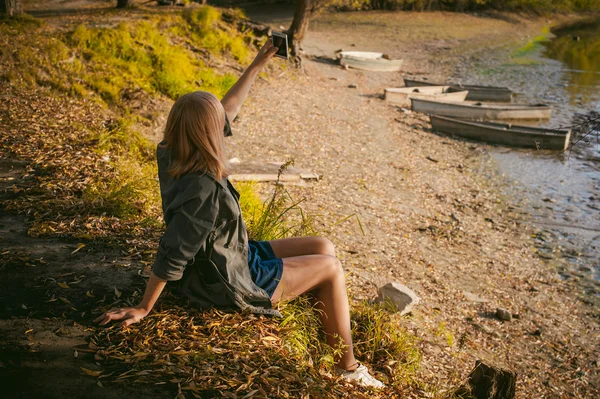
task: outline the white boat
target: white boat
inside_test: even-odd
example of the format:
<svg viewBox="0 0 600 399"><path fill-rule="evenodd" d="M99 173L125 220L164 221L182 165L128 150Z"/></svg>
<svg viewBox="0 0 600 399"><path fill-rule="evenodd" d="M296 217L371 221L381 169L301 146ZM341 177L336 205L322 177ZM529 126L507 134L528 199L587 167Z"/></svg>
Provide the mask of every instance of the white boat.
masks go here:
<svg viewBox="0 0 600 399"><path fill-rule="evenodd" d="M484 86L472 85L450 84L446 84L450 87L449 91L462 91L466 90L470 92L465 100L470 101L479 101L502 102L511 102L513 93L509 88L505 87ZM422 81L408 79L404 79L406 87L436 86L440 86L443 84L420 80Z"/></svg>
<svg viewBox="0 0 600 399"><path fill-rule="evenodd" d="M466 101L461 103L415 98L411 98L412 110L418 112L430 115L436 115L467 119L484 121L485 120L545 120L550 118L552 111L552 107L544 104L501 104L474 102Z"/></svg>
<svg viewBox="0 0 600 399"><path fill-rule="evenodd" d="M387 88L384 91L385 100L400 106L409 107L411 106L410 98L438 99L443 101L460 102L464 101L468 95L468 91L454 92L449 91L450 87L448 86L424 86L420 87Z"/></svg>
<svg viewBox="0 0 600 399"><path fill-rule="evenodd" d="M498 123L466 121L440 116L432 115L430 118L433 129L437 131L462 137L494 144L498 144L517 147L526 147L539 149L558 150L566 150L570 143L571 131L564 129L549 129Z"/></svg>
<svg viewBox="0 0 600 399"><path fill-rule="evenodd" d="M340 58L340 65L362 70L372 71L389 72L399 71L404 60L398 60L390 59L382 53L372 52L350 51L342 51L338 53Z"/></svg>

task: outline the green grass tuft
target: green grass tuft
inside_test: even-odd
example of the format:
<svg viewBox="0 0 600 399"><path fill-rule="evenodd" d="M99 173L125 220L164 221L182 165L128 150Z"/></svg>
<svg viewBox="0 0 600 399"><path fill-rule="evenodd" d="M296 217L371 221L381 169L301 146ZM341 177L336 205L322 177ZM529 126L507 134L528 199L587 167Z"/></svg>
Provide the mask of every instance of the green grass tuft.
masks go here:
<svg viewBox="0 0 600 399"><path fill-rule="evenodd" d="M512 58L523 58L529 56L534 55L542 49L542 43L549 41L550 29L546 27L542 29L542 34L537 36L532 39L526 44L512 53Z"/></svg>
<svg viewBox="0 0 600 399"><path fill-rule="evenodd" d="M235 35L228 29L224 25L220 24L222 17L221 13L215 8L206 6L196 9L192 9L184 13L184 17L188 23L193 43L199 47L207 49L216 54L221 54L229 52L237 61L246 61L249 55L249 45L251 41L251 36Z"/></svg>
<svg viewBox="0 0 600 399"><path fill-rule="evenodd" d="M367 363L374 365L379 371L387 370L389 381L392 385L406 385L412 382L419 367L420 355L416 345L417 339L401 327L401 318L398 313L393 312L387 304L375 304L362 302L353 306L351 310L352 328L355 345L355 352L358 358Z"/></svg>
<svg viewBox="0 0 600 399"><path fill-rule="evenodd" d="M283 317L279 325L284 345L297 360L300 367L332 368L334 361L334 357L341 352L342 348L333 348L325 343L325 337L322 331L319 316L319 311L314 306L310 298L303 296L279 306Z"/></svg>
<svg viewBox="0 0 600 399"><path fill-rule="evenodd" d="M312 220L300 206L303 200L295 201L280 183L276 183L272 196L263 203L254 192L255 183L244 182L237 185L241 195L240 205L247 225L249 237L254 240L271 240L297 236L304 236L315 235ZM294 162L290 160L280 167L279 175Z"/></svg>
<svg viewBox="0 0 600 399"><path fill-rule="evenodd" d="M156 173L154 146L148 141L131 128L132 121L124 119L119 119L111 126L92 137L97 152L105 158L107 173L100 174L90 181L84 190L82 198L85 205L97 212L106 212L109 216L124 217L141 217L159 216L161 205L160 191Z"/></svg>
<svg viewBox="0 0 600 399"><path fill-rule="evenodd" d="M3 12L0 16L0 24L6 25L16 29L21 33L25 32L29 29L39 27L43 25L42 21L28 14L24 13L15 17L11 18Z"/></svg>

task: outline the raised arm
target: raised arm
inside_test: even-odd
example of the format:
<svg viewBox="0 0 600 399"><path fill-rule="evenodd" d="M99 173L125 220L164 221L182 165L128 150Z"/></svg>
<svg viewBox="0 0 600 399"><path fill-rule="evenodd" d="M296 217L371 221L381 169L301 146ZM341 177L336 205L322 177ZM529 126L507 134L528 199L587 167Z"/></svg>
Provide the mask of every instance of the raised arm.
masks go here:
<svg viewBox="0 0 600 399"><path fill-rule="evenodd" d="M244 101L248 93L258 74L266 64L273 56L277 50L277 48L273 46L272 42L269 38L265 45L261 48L253 61L238 80L222 99L221 102L230 121L233 121L239 112Z"/></svg>

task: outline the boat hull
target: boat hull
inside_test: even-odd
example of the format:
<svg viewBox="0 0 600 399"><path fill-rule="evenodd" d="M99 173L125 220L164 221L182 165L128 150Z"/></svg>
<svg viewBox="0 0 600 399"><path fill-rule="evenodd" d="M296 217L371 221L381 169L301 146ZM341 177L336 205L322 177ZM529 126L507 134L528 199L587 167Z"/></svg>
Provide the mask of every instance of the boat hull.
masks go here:
<svg viewBox="0 0 600 399"><path fill-rule="evenodd" d="M458 92L448 92L449 86L424 86L426 87L398 88L387 88L384 92L384 97L386 101L400 106L407 107L411 106L411 98L437 99L442 101L459 102L464 101L468 95L468 91Z"/></svg>
<svg viewBox="0 0 600 399"><path fill-rule="evenodd" d="M340 65L362 70L384 72L395 72L400 70L404 60L392 60L383 58L383 53L361 52L343 52L338 53L340 54Z"/></svg>
<svg viewBox="0 0 600 399"><path fill-rule="evenodd" d="M484 121L503 120L518 120L539 121L551 118L552 107L545 105L511 104L484 104L473 102L465 102L461 103L412 98L412 110L421 113L458 118Z"/></svg>
<svg viewBox="0 0 600 399"><path fill-rule="evenodd" d="M449 91L470 91L466 99L468 101L507 102L512 102L512 92L509 88L503 87L469 85L468 85L449 85ZM439 84L426 81L421 81L406 79L404 79L406 87L431 86L442 86Z"/></svg>
<svg viewBox="0 0 600 399"><path fill-rule="evenodd" d="M430 119L432 126L435 131L484 142L509 146L553 150L565 150L569 147L571 130L559 130L536 128L495 123L482 123L458 120L451 118L443 117L432 115Z"/></svg>

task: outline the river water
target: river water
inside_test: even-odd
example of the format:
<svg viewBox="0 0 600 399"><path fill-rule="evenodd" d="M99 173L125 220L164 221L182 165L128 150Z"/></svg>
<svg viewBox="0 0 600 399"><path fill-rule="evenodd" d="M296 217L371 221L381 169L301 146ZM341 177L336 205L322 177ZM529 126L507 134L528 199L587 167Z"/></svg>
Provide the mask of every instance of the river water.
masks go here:
<svg viewBox="0 0 600 399"><path fill-rule="evenodd" d="M491 147L491 155L496 167L506 177L508 194L517 199L521 210L532 216L539 230L535 237L539 255L549 261L563 278L580 280L582 289L594 303L600 302L600 132L584 129L588 136L576 135L572 139L572 148L564 153ZM600 113L600 20L555 31L541 36L521 49L503 49L493 55L481 54L469 65L459 68L457 77L464 83L479 83L508 86L518 93L514 101L520 102L547 103L554 106L552 119L542 126L567 127L579 125L588 117L598 117Z"/></svg>

